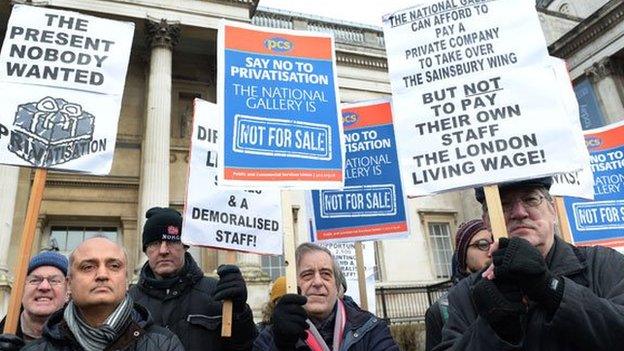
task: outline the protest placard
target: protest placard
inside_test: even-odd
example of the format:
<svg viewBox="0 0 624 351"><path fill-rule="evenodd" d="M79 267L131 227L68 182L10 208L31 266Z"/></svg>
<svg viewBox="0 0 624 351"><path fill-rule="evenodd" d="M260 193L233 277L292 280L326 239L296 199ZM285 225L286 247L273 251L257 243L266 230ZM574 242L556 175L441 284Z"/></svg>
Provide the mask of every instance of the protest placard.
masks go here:
<svg viewBox="0 0 624 351"><path fill-rule="evenodd" d="M420 196L451 190L575 171L582 168L582 154L569 151L580 149L561 98L553 98L559 87L546 48L533 4L523 1L493 0L485 2L461 1L429 1L422 5L385 16L384 23L393 97L393 107L399 156L403 170L403 184L406 194Z"/></svg>
<svg viewBox="0 0 624 351"><path fill-rule="evenodd" d="M342 126L338 108L338 101L333 36L329 34L263 28L224 21L219 31L218 50L219 60L217 93L221 108L224 137L220 143L220 152L224 161L219 165L220 183L238 186L248 186L252 184L277 187L296 187L304 189L340 188L343 184L343 167Z"/></svg>
<svg viewBox="0 0 624 351"><path fill-rule="evenodd" d="M183 219L182 240L186 245L203 246L265 254L282 254L282 220L280 191L276 190L243 190L217 186L217 165L220 160L217 156L217 144L221 134L215 127L219 114L217 105L195 98L194 105L193 132L191 142L191 155L189 163L189 174L185 209Z"/></svg>
<svg viewBox="0 0 624 351"><path fill-rule="evenodd" d="M351 297L358 305L362 306L360 295L359 282L364 280L358 280L358 269L356 261L355 243L333 243L319 242L319 244L329 249L340 267L346 279L347 287L345 294ZM365 278L367 302L368 311L376 312L375 277L374 241L362 242L363 246L363 250Z"/></svg>
<svg viewBox="0 0 624 351"><path fill-rule="evenodd" d="M403 185L409 195L426 195L442 191L542 176L581 169L583 160L582 153L569 152L578 149L571 126L559 99L544 99L557 90L555 80L543 78L552 76L552 70L547 67L540 70L519 70L472 81L458 81L454 84L442 86L430 85L430 89L419 93L415 100L398 98L393 100L395 115L395 129L400 160L403 168Z"/></svg>
<svg viewBox="0 0 624 351"><path fill-rule="evenodd" d="M564 198L574 243L580 245L599 245L615 247L624 247L624 121L604 127L585 131L586 143L591 156L591 167L594 178L594 185L595 199L592 201L569 197Z"/></svg>
<svg viewBox="0 0 624 351"><path fill-rule="evenodd" d="M313 214L313 232L316 240L348 241L369 240L373 238L404 237L409 234L407 222L393 127L391 104L386 100L352 104L345 104L342 108L346 148L345 187L341 190L312 190L309 199Z"/></svg>
<svg viewBox="0 0 624 351"><path fill-rule="evenodd" d="M0 117L0 163L14 165L77 171L95 174L106 174L110 171L115 145L118 120L134 29L134 23L108 20L73 12L56 10L42 7L15 5L8 23L6 34L0 55L0 88L4 95L0 102L0 110L5 112Z"/></svg>
<svg viewBox="0 0 624 351"><path fill-rule="evenodd" d="M445 1L430 0L421 2L418 6L398 11L384 16L384 35L389 64L393 95L412 92L412 88L436 82L442 82L458 78L465 78L485 72L496 73L514 68L534 66L548 60L548 54L544 37L535 8L535 4L529 1L507 0L493 0L483 1L451 0Z"/></svg>
<svg viewBox="0 0 624 351"><path fill-rule="evenodd" d="M593 200L594 196L594 180L590 165L590 156L587 148L585 144L585 139L581 124L581 119L578 100L570 81L565 61L551 56L551 64L554 70L558 84L559 84L558 95L562 100L566 114L569 118L569 122L574 134L574 139L577 145L576 151L569 151L580 154L583 158L583 167L581 170L567 173L561 173L553 175L553 183L549 191L552 196L570 196Z"/></svg>

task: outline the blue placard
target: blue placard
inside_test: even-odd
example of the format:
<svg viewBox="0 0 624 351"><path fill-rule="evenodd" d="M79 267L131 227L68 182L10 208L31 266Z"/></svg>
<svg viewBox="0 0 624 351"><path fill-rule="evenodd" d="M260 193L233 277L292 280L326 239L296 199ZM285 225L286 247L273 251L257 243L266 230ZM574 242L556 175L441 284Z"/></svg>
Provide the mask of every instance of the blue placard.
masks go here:
<svg viewBox="0 0 624 351"><path fill-rule="evenodd" d="M607 128L598 132L588 131L585 137L591 155L591 166L594 177L595 200L591 201L582 199L566 197L565 204L573 239L575 244L585 245L624 246L624 123L619 126Z"/></svg>
<svg viewBox="0 0 624 351"><path fill-rule="evenodd" d="M315 240L352 241L401 235L407 235L407 223L393 127L389 102L377 102L369 105L359 105L344 108L343 113L346 147L345 188L341 190L323 190L310 192L314 216L313 224Z"/></svg>
<svg viewBox="0 0 624 351"><path fill-rule="evenodd" d="M286 34L248 26L239 27L226 25L223 54L223 96L224 126L223 180L225 184L273 183L277 186L296 186L319 189L339 187L343 185L343 163L340 139L341 129L337 98L332 45L331 38L323 34L313 35L306 33L300 36L291 31Z"/></svg>
<svg viewBox="0 0 624 351"><path fill-rule="evenodd" d="M584 130L592 129L604 126L604 119L601 111L591 83L586 77L574 85L574 90L579 106L579 117L583 131Z"/></svg>

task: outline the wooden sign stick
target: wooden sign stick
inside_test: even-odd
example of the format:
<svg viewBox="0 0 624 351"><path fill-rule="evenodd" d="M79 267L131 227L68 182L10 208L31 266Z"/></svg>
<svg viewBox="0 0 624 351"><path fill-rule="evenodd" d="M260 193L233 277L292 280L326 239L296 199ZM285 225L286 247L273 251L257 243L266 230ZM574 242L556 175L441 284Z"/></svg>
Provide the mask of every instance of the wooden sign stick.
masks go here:
<svg viewBox="0 0 624 351"><path fill-rule="evenodd" d="M30 259L36 226L47 176L47 169L36 169L28 203L24 226L22 232L20 249L15 271L15 277L11 293L4 329L4 333L15 334L18 322L28 265Z"/></svg>
<svg viewBox="0 0 624 351"><path fill-rule="evenodd" d="M484 190L488 212L489 219L492 232L494 239L497 240L503 237L507 237L507 231L505 222L504 215L501 203L499 190L498 185L491 185L487 186L484 186Z"/></svg>
<svg viewBox="0 0 624 351"><path fill-rule="evenodd" d="M298 207L291 204L290 193L286 190L282 190L282 207L284 236L283 240L284 252L284 258L286 282L286 292L288 293L297 294L297 278L296 267L295 248L296 246L295 239L298 223Z"/></svg>
<svg viewBox="0 0 624 351"><path fill-rule="evenodd" d="M563 197L557 196L554 197L559 226L562 237L567 243L572 243L572 238L568 219L564 201Z"/></svg>
<svg viewBox="0 0 624 351"><path fill-rule="evenodd" d="M222 308L222 324L221 337L231 337L232 324L233 308L233 300L224 300ZM236 264L236 252L231 250L226 250L226 264Z"/></svg>
<svg viewBox="0 0 624 351"><path fill-rule="evenodd" d="M355 243L356 265L357 269L359 290L360 301L360 305L363 310L368 310L368 305L366 283L366 275L363 254L363 244L359 241Z"/></svg>

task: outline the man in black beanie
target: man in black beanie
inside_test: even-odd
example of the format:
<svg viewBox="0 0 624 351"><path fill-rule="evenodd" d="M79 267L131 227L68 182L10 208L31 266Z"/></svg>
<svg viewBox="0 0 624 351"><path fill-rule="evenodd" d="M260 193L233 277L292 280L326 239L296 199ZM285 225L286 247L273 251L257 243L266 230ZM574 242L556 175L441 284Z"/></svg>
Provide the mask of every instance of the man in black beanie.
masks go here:
<svg viewBox="0 0 624 351"><path fill-rule="evenodd" d="M624 256L613 249L603 247L576 247L559 239L556 212L549 190L551 178L540 178L499 185L502 208L509 238L502 238L491 246L492 264L488 269L464 279L449 291L449 319L443 329L443 342L434 350L611 350L621 347L624 341ZM490 228L488 212L483 189L477 188L474 195L483 206L483 221Z"/></svg>
<svg viewBox="0 0 624 351"><path fill-rule="evenodd" d="M245 282L238 267L233 265L221 265L218 270L219 280L206 277L181 241L182 218L179 212L170 208L155 207L148 210L142 236L143 249L148 259L141 271L138 283L130 289L130 294L136 302L146 307L152 315L156 324L168 328L180 338L186 350L250 350L257 333L251 310L247 304L247 292ZM222 300L231 300L233 304L233 316L232 337L224 338L220 337Z"/></svg>

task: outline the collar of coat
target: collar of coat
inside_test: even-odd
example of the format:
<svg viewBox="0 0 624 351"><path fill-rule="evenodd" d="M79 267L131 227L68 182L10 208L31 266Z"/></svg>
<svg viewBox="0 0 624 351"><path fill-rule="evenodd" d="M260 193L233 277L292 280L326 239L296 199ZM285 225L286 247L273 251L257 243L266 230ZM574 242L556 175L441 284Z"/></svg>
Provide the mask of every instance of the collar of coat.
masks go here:
<svg viewBox="0 0 624 351"><path fill-rule="evenodd" d="M583 271L588 267L584 256L578 248L564 241L557 236L556 235L553 245L547 257L547 263L551 272L557 276L568 276L576 274Z"/></svg>
<svg viewBox="0 0 624 351"><path fill-rule="evenodd" d="M156 279L147 261L142 268L139 280L137 284L140 289L147 294L153 296L160 298L163 298L167 296L167 290L174 290L181 292L190 288L203 278L204 274L194 260L190 253L186 252L185 255L185 264L178 276L168 279L172 282L169 284L165 281Z"/></svg>
<svg viewBox="0 0 624 351"><path fill-rule="evenodd" d="M148 327L153 324L152 319L147 309L134 302L130 324L124 329L123 333L118 336L113 343L107 347L107 350L116 349L123 349L130 345L143 336ZM49 342L53 344L66 345L73 345L79 349L81 348L68 327L63 317L65 307L52 315L46 323L43 333L43 337Z"/></svg>

